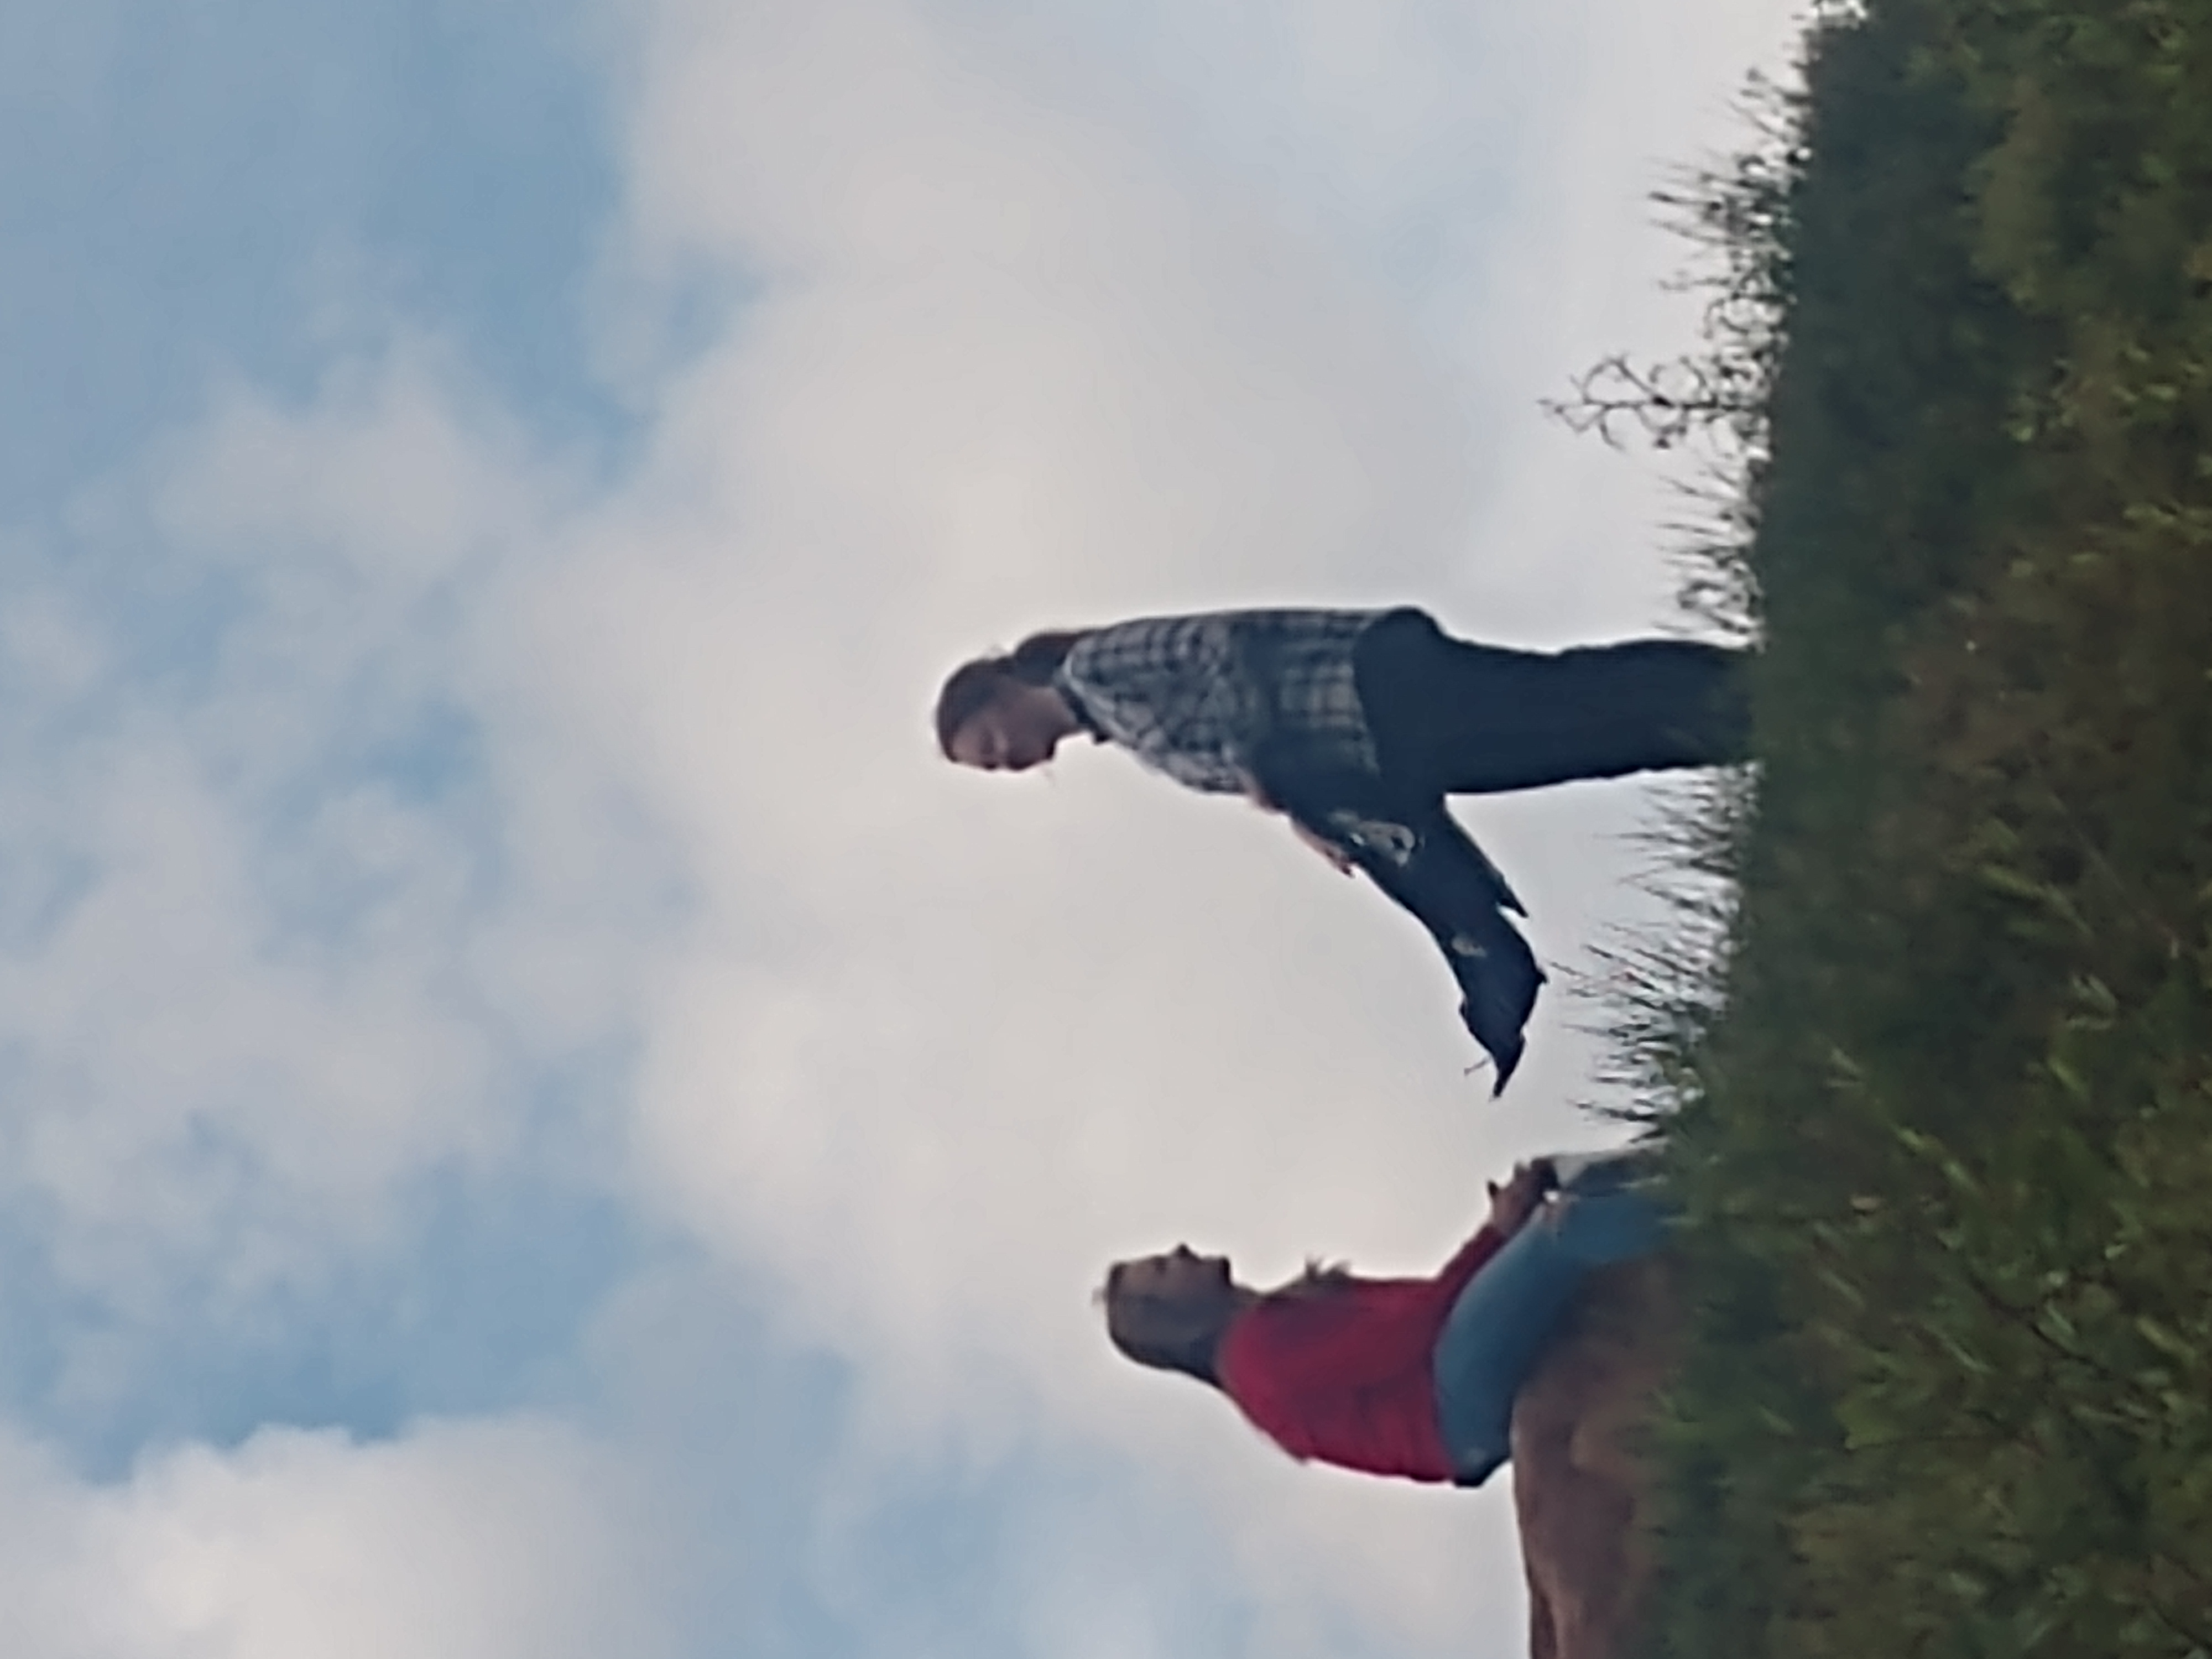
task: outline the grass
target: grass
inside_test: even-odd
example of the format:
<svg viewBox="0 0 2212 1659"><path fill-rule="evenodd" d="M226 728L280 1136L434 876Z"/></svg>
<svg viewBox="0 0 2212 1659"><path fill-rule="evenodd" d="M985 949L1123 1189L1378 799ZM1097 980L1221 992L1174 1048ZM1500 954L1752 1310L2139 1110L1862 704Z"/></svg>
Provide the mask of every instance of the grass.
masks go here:
<svg viewBox="0 0 2212 1659"><path fill-rule="evenodd" d="M1713 355L1667 380L1614 380L1661 429L1717 417L1748 441L1733 541L1700 571L1705 597L1743 595L1761 636L1757 797L1717 790L1689 831L1698 860L1735 878L1711 973L1650 974L1622 1032L1629 1060L1668 1122L1698 1304L1689 1356L1660 1439L1670 1515L1651 1654L1694 1658L2212 1655L2212 9L2201 0L1877 0L1813 26L1802 90L1777 106L1771 144L1687 198L1722 258Z"/></svg>

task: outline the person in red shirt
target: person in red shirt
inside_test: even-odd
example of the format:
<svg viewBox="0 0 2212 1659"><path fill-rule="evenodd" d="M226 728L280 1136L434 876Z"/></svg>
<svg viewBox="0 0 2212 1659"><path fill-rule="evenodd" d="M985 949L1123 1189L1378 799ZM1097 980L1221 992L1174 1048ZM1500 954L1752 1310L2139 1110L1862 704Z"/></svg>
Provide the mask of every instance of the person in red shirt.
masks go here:
<svg viewBox="0 0 2212 1659"><path fill-rule="evenodd" d="M1587 1273L1596 1267L1649 1254L1663 1243L1664 1208L1643 1182L1644 1158L1635 1155L1593 1160L1544 1159L1517 1167L1504 1187L1492 1186L1490 1216L1432 1278L1373 1279L1319 1266L1276 1290L1262 1291L1237 1282L1228 1258L1177 1249L1113 1265L1102 1293L1109 1339L1124 1356L1149 1367L1182 1372L1222 1391L1255 1425L1292 1455L1375 1474L1474 1486L1507 1461L1513 1398Z"/></svg>

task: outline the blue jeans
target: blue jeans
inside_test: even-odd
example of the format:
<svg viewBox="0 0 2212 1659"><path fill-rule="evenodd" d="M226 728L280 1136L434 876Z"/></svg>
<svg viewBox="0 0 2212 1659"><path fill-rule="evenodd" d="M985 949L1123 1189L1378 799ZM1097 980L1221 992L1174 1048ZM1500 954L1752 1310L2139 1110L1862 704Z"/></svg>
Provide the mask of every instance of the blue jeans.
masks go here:
<svg viewBox="0 0 2212 1659"><path fill-rule="evenodd" d="M1516 1394L1590 1269L1650 1254L1662 1243L1665 1209L1650 1193L1620 1184L1637 1172L1633 1165L1596 1164L1539 1210L1463 1288L1443 1327L1432 1360L1440 1425L1460 1486L1477 1486L1509 1458L1511 1412Z"/></svg>

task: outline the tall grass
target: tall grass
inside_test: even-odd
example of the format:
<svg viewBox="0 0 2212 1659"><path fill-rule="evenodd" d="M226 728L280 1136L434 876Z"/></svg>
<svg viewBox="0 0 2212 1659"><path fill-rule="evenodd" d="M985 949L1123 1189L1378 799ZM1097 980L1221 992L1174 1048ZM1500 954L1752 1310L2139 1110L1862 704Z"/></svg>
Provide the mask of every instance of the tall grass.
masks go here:
<svg viewBox="0 0 2212 1659"><path fill-rule="evenodd" d="M1672 1511L1652 1652L1668 1656L2212 1655L2212 9L2170 0L1877 0L1813 26L1802 90L1780 102L1759 152L1683 194L1722 255L1712 355L1665 378L1609 365L1576 407L1653 422L1665 438L1717 420L1738 439L1732 517L1705 551L1701 595L1760 634L1757 795L1717 788L1680 831L1701 867L1733 877L1733 901L1692 880L1681 943L1629 959L1621 1062L1668 1127L1697 1304L1693 1343L1660 1442Z"/></svg>

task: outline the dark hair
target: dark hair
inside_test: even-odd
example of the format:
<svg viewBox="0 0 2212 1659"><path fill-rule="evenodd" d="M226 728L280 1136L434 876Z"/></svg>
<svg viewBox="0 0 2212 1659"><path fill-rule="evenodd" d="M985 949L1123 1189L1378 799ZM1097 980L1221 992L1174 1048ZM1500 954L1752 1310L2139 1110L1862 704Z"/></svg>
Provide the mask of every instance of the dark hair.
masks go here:
<svg viewBox="0 0 2212 1659"><path fill-rule="evenodd" d="M1096 1297L1104 1309L1109 1340L1124 1357L1146 1367L1182 1373L1218 1389L1220 1385L1215 1358L1228 1327L1246 1305L1240 1297L1173 1297L1121 1290L1118 1284L1122 1263L1115 1263Z"/></svg>
<svg viewBox="0 0 2212 1659"><path fill-rule="evenodd" d="M990 704L1006 684L1047 686L1071 650L1088 629L1036 632L1023 641L1009 653L987 655L963 664L949 675L940 690L933 718L940 750L950 759L953 738L969 720Z"/></svg>

